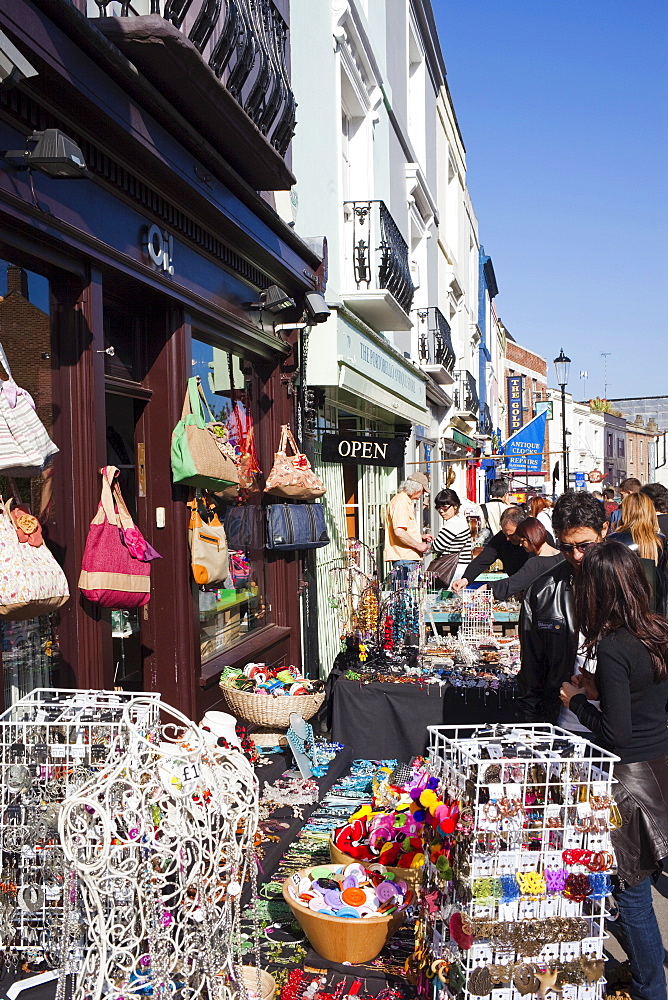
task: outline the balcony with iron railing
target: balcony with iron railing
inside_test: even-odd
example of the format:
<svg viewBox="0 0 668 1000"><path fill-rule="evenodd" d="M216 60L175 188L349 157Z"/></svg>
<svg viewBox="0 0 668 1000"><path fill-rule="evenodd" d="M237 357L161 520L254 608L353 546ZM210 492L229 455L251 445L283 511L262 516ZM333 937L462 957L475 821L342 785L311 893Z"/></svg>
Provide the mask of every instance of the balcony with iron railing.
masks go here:
<svg viewBox="0 0 668 1000"><path fill-rule="evenodd" d="M439 385L451 385L454 379L452 374L456 358L452 343L450 326L438 307L412 309L412 316L417 335L417 360L420 368L431 376Z"/></svg>
<svg viewBox="0 0 668 1000"><path fill-rule="evenodd" d="M473 375L468 370L459 370L454 372L455 380L455 385L453 397L454 408L461 415L469 419L475 419L479 410L479 398L478 398L476 381Z"/></svg>
<svg viewBox="0 0 668 1000"><path fill-rule="evenodd" d="M407 245L397 225L384 202L379 200L344 202L345 222L345 266L343 299L347 307L380 332L411 330L413 324L409 315L415 290L411 276Z"/></svg>
<svg viewBox="0 0 668 1000"><path fill-rule="evenodd" d="M486 402L482 402L479 407L478 428L480 434L484 436L491 436L494 430L492 417L490 408Z"/></svg>
<svg viewBox="0 0 668 1000"><path fill-rule="evenodd" d="M89 16L99 30L134 63L137 68L204 137L235 167L256 190L276 190L290 187L294 179L284 160L295 127L296 103L289 81L287 62L288 26L279 8L282 0L101 0L88 0Z"/></svg>

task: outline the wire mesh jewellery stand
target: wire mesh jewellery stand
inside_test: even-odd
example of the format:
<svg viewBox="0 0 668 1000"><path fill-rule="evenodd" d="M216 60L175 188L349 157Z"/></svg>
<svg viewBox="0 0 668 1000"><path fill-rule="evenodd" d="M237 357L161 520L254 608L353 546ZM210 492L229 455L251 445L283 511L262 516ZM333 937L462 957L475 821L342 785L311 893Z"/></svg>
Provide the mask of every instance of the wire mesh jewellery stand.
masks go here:
<svg viewBox="0 0 668 1000"><path fill-rule="evenodd" d="M490 982L498 984L492 995L499 1000L514 1000L527 992L549 993L551 977L562 976L559 996L566 1000L597 1000L604 996L603 959L606 895L573 899L563 892L566 875L589 875L593 871L609 876L616 866L609 833L614 814L613 769L617 757L560 728L545 724L429 727L429 768L439 780L439 798L461 804L451 873L445 877L427 854L427 882L439 886L437 908L426 917L425 938L433 959L461 963L465 998L483 995ZM450 934L455 913L470 921L474 941L469 949L461 948ZM573 862L586 852L597 859L597 866ZM442 984L441 996L448 997L460 992ZM505 936L496 921L510 927ZM562 891L555 891L554 881L561 881ZM553 933L558 926L565 929L561 935ZM573 918L569 924L557 918Z"/></svg>
<svg viewBox="0 0 668 1000"><path fill-rule="evenodd" d="M0 715L0 848L3 856L0 877L0 949L9 965L25 961L53 966L59 961L55 951L63 916L66 862L58 837L58 821L61 804L67 796L114 763L130 738L123 720L126 714L140 731L153 732L159 721L158 696L146 696L135 706L136 695L114 692L37 688Z"/></svg>
<svg viewBox="0 0 668 1000"><path fill-rule="evenodd" d="M246 995L242 970L240 899L244 880L255 876L254 838L258 820L258 781L250 764L239 751L209 748L200 729L176 710L160 702L161 717L173 720L160 726L157 741L144 735L127 710L122 722L129 735L127 747L114 766L71 794L63 803L59 819L60 838L69 871L68 898L72 909L64 915L61 938L62 973L56 1000L63 1000L65 974L76 971L76 1000L97 1000L106 994L116 1000L150 992L155 997L205 998L227 1000ZM86 947L81 949L80 925L86 927ZM259 978L259 940L256 934L256 970Z"/></svg>
<svg viewBox="0 0 668 1000"><path fill-rule="evenodd" d="M462 622L460 632L460 639L464 642L476 642L486 638L494 638L493 594L488 589L465 589L462 593Z"/></svg>

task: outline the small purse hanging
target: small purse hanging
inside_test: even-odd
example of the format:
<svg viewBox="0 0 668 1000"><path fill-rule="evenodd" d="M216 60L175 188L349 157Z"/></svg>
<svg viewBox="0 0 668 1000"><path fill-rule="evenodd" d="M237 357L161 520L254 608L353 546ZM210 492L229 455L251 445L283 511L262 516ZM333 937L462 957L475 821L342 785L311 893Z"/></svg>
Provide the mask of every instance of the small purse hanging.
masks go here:
<svg viewBox="0 0 668 1000"><path fill-rule="evenodd" d="M82 567L78 584L83 595L92 602L108 608L130 610L148 603L150 596L150 560L161 557L146 541L133 522L116 479L120 471L112 465L101 469L102 479L101 497L97 512L90 525L82 560Z"/></svg>
<svg viewBox="0 0 668 1000"><path fill-rule="evenodd" d="M172 434L171 461L174 482L217 492L233 487L238 488L239 474L233 459L222 452L215 440L214 430L217 426L209 409L199 378L191 377L188 381L181 417Z"/></svg>
<svg viewBox="0 0 668 1000"><path fill-rule="evenodd" d="M319 478L313 471L306 455L300 452L289 425L285 424L281 426L281 435L273 466L267 478L264 492L274 495L295 499L307 500L321 497L326 492L326 488ZM289 443L293 455L288 455L286 450Z"/></svg>

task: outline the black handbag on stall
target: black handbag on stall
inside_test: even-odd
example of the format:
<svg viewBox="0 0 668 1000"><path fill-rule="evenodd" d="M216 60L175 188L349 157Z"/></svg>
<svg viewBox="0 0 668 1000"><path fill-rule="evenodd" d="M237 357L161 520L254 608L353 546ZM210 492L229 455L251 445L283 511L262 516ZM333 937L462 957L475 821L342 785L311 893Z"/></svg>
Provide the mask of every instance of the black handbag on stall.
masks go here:
<svg viewBox="0 0 668 1000"><path fill-rule="evenodd" d="M317 503L297 504L285 503L287 504L271 504L267 509L267 536L266 547L271 550L294 551L319 548L329 544L330 540L326 528L323 505Z"/></svg>

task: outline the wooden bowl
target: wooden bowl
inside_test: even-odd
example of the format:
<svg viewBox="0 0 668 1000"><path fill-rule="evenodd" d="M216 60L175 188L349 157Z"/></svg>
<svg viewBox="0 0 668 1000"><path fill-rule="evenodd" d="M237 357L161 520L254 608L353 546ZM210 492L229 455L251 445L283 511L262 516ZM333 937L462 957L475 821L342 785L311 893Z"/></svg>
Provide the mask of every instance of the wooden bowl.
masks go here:
<svg viewBox="0 0 668 1000"><path fill-rule="evenodd" d="M405 881L411 889L415 889L420 881L423 866L413 869L409 869L397 867L385 866L388 872L394 874L397 879ZM346 865L354 863L358 863L367 866L376 863L381 863L378 859L366 861L353 858L338 849L334 842L332 837L330 837L329 846L330 858L333 863L339 865Z"/></svg>
<svg viewBox="0 0 668 1000"><path fill-rule="evenodd" d="M283 896L312 946L324 959L339 964L344 963L359 964L375 959L405 920L404 912L354 919L332 916L313 911L291 897L288 892L288 879L283 884ZM306 878L313 867L323 868L327 866L317 865L303 869L298 873ZM340 866L331 865L332 870Z"/></svg>

